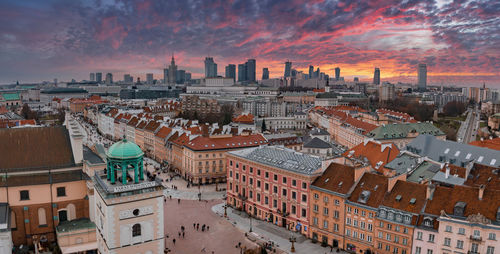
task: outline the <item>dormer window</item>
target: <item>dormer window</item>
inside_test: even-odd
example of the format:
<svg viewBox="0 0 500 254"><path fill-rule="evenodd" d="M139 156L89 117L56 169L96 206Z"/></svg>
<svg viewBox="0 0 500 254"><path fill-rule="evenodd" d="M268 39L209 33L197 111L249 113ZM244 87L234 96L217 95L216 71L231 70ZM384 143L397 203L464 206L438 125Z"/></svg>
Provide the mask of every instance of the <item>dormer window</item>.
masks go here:
<svg viewBox="0 0 500 254"><path fill-rule="evenodd" d="M386 218L387 215L385 210L381 210L380 215L381 218Z"/></svg>
<svg viewBox="0 0 500 254"><path fill-rule="evenodd" d="M432 219L427 217L428 218L424 218L424 225L428 227L432 227L433 224Z"/></svg>
<svg viewBox="0 0 500 254"><path fill-rule="evenodd" d="M389 212L388 215L388 219L390 220L394 220L394 213L393 212Z"/></svg>
<svg viewBox="0 0 500 254"><path fill-rule="evenodd" d="M401 222L402 220L402 215L401 214L397 214L396 216L396 220L397 222Z"/></svg>
<svg viewBox="0 0 500 254"><path fill-rule="evenodd" d="M405 215L404 218L404 223L406 224L410 224L411 222L411 216L407 215Z"/></svg>
<svg viewBox="0 0 500 254"><path fill-rule="evenodd" d="M455 216L459 216L463 217L464 216L464 212L467 204L464 202L460 201L456 203L454 207L454 214Z"/></svg>

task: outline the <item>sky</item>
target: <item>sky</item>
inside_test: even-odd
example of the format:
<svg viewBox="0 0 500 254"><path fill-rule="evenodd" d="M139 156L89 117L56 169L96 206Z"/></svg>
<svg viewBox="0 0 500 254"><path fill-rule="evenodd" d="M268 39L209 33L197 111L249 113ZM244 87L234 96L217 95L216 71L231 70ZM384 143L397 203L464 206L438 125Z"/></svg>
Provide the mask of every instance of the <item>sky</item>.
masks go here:
<svg viewBox="0 0 500 254"><path fill-rule="evenodd" d="M341 67L341 74L347 81L357 76L362 80L372 80L374 67L380 67L382 80L416 82L417 63L427 63L429 84L481 85L484 81L487 86L500 88L500 1L448 0L401 1L383 0L356 1L312 0L307 1L231 0L184 0L180 1L126 0L53 0L35 1L1 0L0 5L0 83L29 82L52 80L89 79L89 72L113 72L115 80L122 80L125 73L144 79L147 72L154 73L155 78L162 79L162 71L174 53L178 67L192 72L194 78L203 76L205 56L212 56L218 65L218 75L224 75L224 67L229 63L238 64L255 57L257 63L257 79L261 76L263 67L269 68L271 77L283 76L285 60L291 60L295 69L305 71L310 64L332 77L336 66Z"/></svg>

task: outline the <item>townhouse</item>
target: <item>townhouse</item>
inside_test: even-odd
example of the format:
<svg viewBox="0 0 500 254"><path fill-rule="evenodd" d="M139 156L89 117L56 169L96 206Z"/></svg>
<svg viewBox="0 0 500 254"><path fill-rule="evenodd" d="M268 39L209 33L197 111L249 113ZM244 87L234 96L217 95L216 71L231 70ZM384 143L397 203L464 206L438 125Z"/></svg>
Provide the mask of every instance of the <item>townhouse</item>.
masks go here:
<svg viewBox="0 0 500 254"><path fill-rule="evenodd" d="M368 137L383 143L393 143L400 149L402 149L411 142L418 136L422 134L435 136L439 140L446 140L446 134L438 128L429 122L419 122L417 123L396 123L379 126L370 131L367 135Z"/></svg>
<svg viewBox="0 0 500 254"><path fill-rule="evenodd" d="M167 162L167 158L166 145L167 139L172 131L172 129L168 127L164 126L160 126L157 130L155 134L154 147L154 159L159 162L163 163Z"/></svg>

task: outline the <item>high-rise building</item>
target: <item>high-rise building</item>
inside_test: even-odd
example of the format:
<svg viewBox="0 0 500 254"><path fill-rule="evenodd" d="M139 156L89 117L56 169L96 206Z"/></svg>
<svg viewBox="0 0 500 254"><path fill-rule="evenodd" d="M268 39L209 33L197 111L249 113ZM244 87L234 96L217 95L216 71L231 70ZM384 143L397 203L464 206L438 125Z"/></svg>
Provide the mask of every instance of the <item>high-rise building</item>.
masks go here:
<svg viewBox="0 0 500 254"><path fill-rule="evenodd" d="M105 83L108 84L108 85L113 83L113 78L112 73L108 73L107 72L106 77Z"/></svg>
<svg viewBox="0 0 500 254"><path fill-rule="evenodd" d="M225 77L228 78L233 78L233 81L236 81L236 66L233 64L229 64L229 65L225 67Z"/></svg>
<svg viewBox="0 0 500 254"><path fill-rule="evenodd" d="M422 63L418 64L418 90L420 91L424 91L426 90L427 80L427 68L426 64Z"/></svg>
<svg viewBox="0 0 500 254"><path fill-rule="evenodd" d="M309 78L310 80L313 76L314 68L311 64L309 67Z"/></svg>
<svg viewBox="0 0 500 254"><path fill-rule="evenodd" d="M204 61L205 67L205 77L209 78L212 77L217 77L217 65L212 57L206 57Z"/></svg>
<svg viewBox="0 0 500 254"><path fill-rule="evenodd" d="M266 80L269 79L269 72L268 68L263 68L262 76L262 80Z"/></svg>
<svg viewBox="0 0 500 254"><path fill-rule="evenodd" d="M102 73L101 72L97 72L96 75L96 81L99 83L103 82L102 81Z"/></svg>
<svg viewBox="0 0 500 254"><path fill-rule="evenodd" d="M90 73L90 81L95 81L95 73Z"/></svg>
<svg viewBox="0 0 500 254"><path fill-rule="evenodd" d="M163 83L166 84L168 83L168 78L169 70L168 68L164 68L163 71Z"/></svg>
<svg viewBox="0 0 500 254"><path fill-rule="evenodd" d="M380 85L380 70L379 68L375 68L373 82L373 84Z"/></svg>
<svg viewBox="0 0 500 254"><path fill-rule="evenodd" d="M168 84L173 84L175 83L177 79L176 80L177 69L177 65L175 65L175 62L174 55L172 55L171 64L169 67L168 72Z"/></svg>
<svg viewBox="0 0 500 254"><path fill-rule="evenodd" d="M247 80L246 76L247 72L246 68L246 64L238 64L238 81L241 82L245 81Z"/></svg>
<svg viewBox="0 0 500 254"><path fill-rule="evenodd" d="M320 70L319 66L314 73L314 78L319 78Z"/></svg>
<svg viewBox="0 0 500 254"><path fill-rule="evenodd" d="M133 77L129 74L124 74L124 82L127 83L133 83Z"/></svg>
<svg viewBox="0 0 500 254"><path fill-rule="evenodd" d="M185 70L177 70L176 75L176 83L179 84L183 84L185 81L185 74L186 74Z"/></svg>
<svg viewBox="0 0 500 254"><path fill-rule="evenodd" d="M395 85L388 82L384 82L379 88L379 101L391 101L395 99Z"/></svg>
<svg viewBox="0 0 500 254"><path fill-rule="evenodd" d="M285 79L286 77L290 77L291 76L292 62L288 61L285 62L285 68L284 75Z"/></svg>
<svg viewBox="0 0 500 254"><path fill-rule="evenodd" d="M354 82L359 82L359 78L358 77L354 77Z"/></svg>
<svg viewBox="0 0 500 254"><path fill-rule="evenodd" d="M185 75L185 81L187 82L191 81L191 76L192 78L191 74L192 73L186 72Z"/></svg>
<svg viewBox="0 0 500 254"><path fill-rule="evenodd" d="M153 73L147 73L146 76L146 83L150 85L153 84L154 80L153 75Z"/></svg>
<svg viewBox="0 0 500 254"><path fill-rule="evenodd" d="M246 77L247 81L251 82L255 82L256 80L256 60L254 59L248 59L246 63L246 70L247 72Z"/></svg>
<svg viewBox="0 0 500 254"><path fill-rule="evenodd" d="M341 68L337 67L335 69L335 80L338 81L340 80L340 69Z"/></svg>

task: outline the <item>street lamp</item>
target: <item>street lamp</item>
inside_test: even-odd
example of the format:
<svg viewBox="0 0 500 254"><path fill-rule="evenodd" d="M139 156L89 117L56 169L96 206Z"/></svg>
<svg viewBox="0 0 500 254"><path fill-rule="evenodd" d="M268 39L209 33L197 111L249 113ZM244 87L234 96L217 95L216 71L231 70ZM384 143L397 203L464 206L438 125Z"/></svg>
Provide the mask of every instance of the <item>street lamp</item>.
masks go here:
<svg viewBox="0 0 500 254"><path fill-rule="evenodd" d="M295 252L295 248L294 244L296 241L295 235L294 237L292 232L292 236L290 237L291 247L291 252L293 253Z"/></svg>
<svg viewBox="0 0 500 254"><path fill-rule="evenodd" d="M252 232L252 216L250 213L249 217L250 221L250 227L249 232Z"/></svg>
<svg viewBox="0 0 500 254"><path fill-rule="evenodd" d="M224 209L224 217L227 218L227 199L225 200Z"/></svg>

